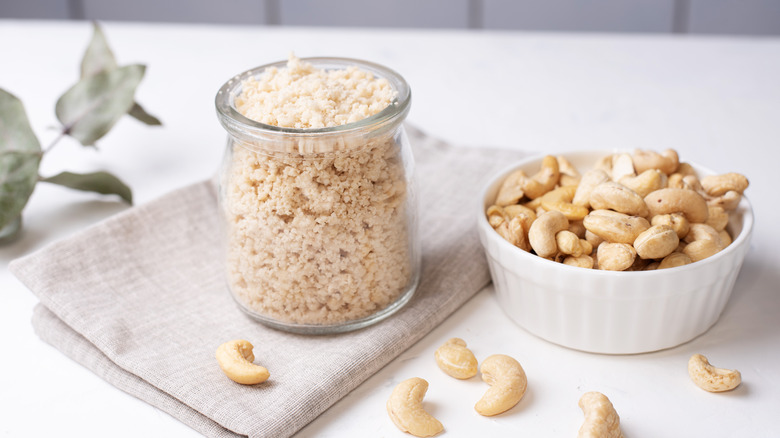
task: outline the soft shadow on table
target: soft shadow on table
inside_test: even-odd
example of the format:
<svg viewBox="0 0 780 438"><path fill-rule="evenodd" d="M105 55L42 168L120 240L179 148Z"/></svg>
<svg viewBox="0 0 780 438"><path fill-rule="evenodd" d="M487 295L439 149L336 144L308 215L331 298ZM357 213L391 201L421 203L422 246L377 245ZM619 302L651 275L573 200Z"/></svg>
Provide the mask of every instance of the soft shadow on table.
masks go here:
<svg viewBox="0 0 780 438"><path fill-rule="evenodd" d="M682 345L650 354L658 357L676 355L683 351L688 352L704 352L721 350L753 352L775 347L780 340L780 326L777 322L777 315L780 315L780 293L777 288L780 283L780 273L773 261L753 252L746 257L729 300L721 316L707 332Z"/></svg>
<svg viewBox="0 0 780 438"><path fill-rule="evenodd" d="M752 350L766 348L780 340L780 326L777 322L777 315L780 315L780 294L777 289L780 284L780 273L777 269L776 260L771 260L752 252L745 260L729 301L719 320L709 331L694 341L703 346L711 344L728 345L735 348Z"/></svg>
<svg viewBox="0 0 780 438"><path fill-rule="evenodd" d="M69 203L52 210L49 214L30 217L24 214L21 234L11 242L0 244L0 264L7 266L10 261L17 258L30 253L42 247L46 244L60 239L131 207L127 203L115 201L87 200L87 201Z"/></svg>

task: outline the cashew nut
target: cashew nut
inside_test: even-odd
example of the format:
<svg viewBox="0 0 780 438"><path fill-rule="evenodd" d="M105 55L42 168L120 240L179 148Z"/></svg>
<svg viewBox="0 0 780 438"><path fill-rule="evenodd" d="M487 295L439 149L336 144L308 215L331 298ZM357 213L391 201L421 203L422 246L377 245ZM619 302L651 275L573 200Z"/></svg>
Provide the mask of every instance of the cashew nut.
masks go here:
<svg viewBox="0 0 780 438"><path fill-rule="evenodd" d="M622 438L623 436L620 426L620 421L619 416L610 401L604 394L597 392L586 392L580 399L578 403L584 414L585 420L578 433L578 438Z"/></svg>
<svg viewBox="0 0 780 438"><path fill-rule="evenodd" d="M527 377L521 365L513 358L502 354L490 355L484 360L480 368L483 379L490 387L476 404L474 409L483 416L493 416L505 412L514 406L522 399L527 387Z"/></svg>
<svg viewBox="0 0 780 438"><path fill-rule="evenodd" d="M711 256L722 250L725 246L718 232L710 226L705 224L691 224L690 230L684 240L688 243L682 251L690 257L693 262L695 262Z"/></svg>
<svg viewBox="0 0 780 438"><path fill-rule="evenodd" d="M708 218L705 224L709 225L718 231L724 230L727 225L729 220L729 216L722 207L713 205L708 205Z"/></svg>
<svg viewBox="0 0 780 438"><path fill-rule="evenodd" d="M616 181L635 192L643 198L648 194L656 190L666 187L668 179L664 173L656 169L649 169L636 176L628 175Z"/></svg>
<svg viewBox="0 0 780 438"><path fill-rule="evenodd" d="M572 200L577 189L577 186L562 186L548 192L541 197L541 206L548 211L558 211L562 213L570 220L582 220L588 213L588 208L573 204Z"/></svg>
<svg viewBox="0 0 780 438"><path fill-rule="evenodd" d="M506 220L496 228L496 232L513 245L526 251L530 251L530 248L522 222L520 218L516 217L507 222Z"/></svg>
<svg viewBox="0 0 780 438"><path fill-rule="evenodd" d="M505 213L502 207L500 207L497 205L492 205L486 210L486 214L489 224L495 229L505 222Z"/></svg>
<svg viewBox="0 0 780 438"><path fill-rule="evenodd" d="M558 232L568 228L568 221L564 215L557 211L549 211L537 217L537 220L533 222L529 231L528 235L531 246L538 256L546 258L553 256L557 253L557 245L555 237Z"/></svg>
<svg viewBox="0 0 780 438"><path fill-rule="evenodd" d="M541 169L528 180L524 186L525 196L531 199L535 199L543 195L554 188L558 181L560 176L559 171L558 162L555 157L547 155L543 159L541 165Z"/></svg>
<svg viewBox="0 0 780 438"><path fill-rule="evenodd" d="M673 213L671 214L666 214L653 216L651 219L651 225L655 226L658 225L667 225L674 229L679 239L684 238L688 233L691 225L682 213Z"/></svg>
<svg viewBox="0 0 780 438"><path fill-rule="evenodd" d="M719 231L719 236L721 239L723 249L724 248L728 246L732 243L732 239L730 235L726 229Z"/></svg>
<svg viewBox="0 0 780 438"><path fill-rule="evenodd" d="M509 205L504 207L503 210L506 220L510 220L516 217L520 218L523 225L523 229L527 232L530 228L531 223L536 219L536 214L533 210L523 205L518 204L516 205Z"/></svg>
<svg viewBox="0 0 780 438"><path fill-rule="evenodd" d="M635 216L631 216L613 211L609 210L593 210L584 218L583 223L587 230L608 242L615 243L633 243L640 233L651 227L646 218ZM592 243L594 247L599 245ZM586 232L586 240L588 236Z"/></svg>
<svg viewBox="0 0 780 438"><path fill-rule="evenodd" d="M742 174L732 172L719 175L710 175L703 177L700 181L702 187L708 196L717 197L723 195L727 192L734 191L742 194L749 185L748 179Z"/></svg>
<svg viewBox="0 0 780 438"><path fill-rule="evenodd" d="M605 240L592 232L586 229L585 236L585 240L590 244L592 248L597 248L600 244L604 242Z"/></svg>
<svg viewBox="0 0 780 438"><path fill-rule="evenodd" d="M731 390L737 387L741 382L741 374L738 370L733 370L717 368L711 365L706 357L700 354L693 354L689 360L688 365L689 376L698 387L710 392L722 392Z"/></svg>
<svg viewBox="0 0 780 438"><path fill-rule="evenodd" d="M563 261L564 264L571 266L579 267L583 268L590 269L594 267L594 259L590 256L584 254L578 257L570 256L566 257Z"/></svg>
<svg viewBox="0 0 780 438"><path fill-rule="evenodd" d="M679 243L679 239L674 229L667 225L654 225L639 235L635 240L633 245L638 255L644 259L657 259L665 257L673 252L677 247Z"/></svg>
<svg viewBox="0 0 780 438"><path fill-rule="evenodd" d="M582 220L577 220L579 221L570 221L568 230L572 232L580 238L582 239L586 236L585 235L586 230L582 222Z"/></svg>
<svg viewBox="0 0 780 438"><path fill-rule="evenodd" d="M692 263L691 258L687 255L681 252L673 252L662 259L657 269L664 269L682 266Z"/></svg>
<svg viewBox="0 0 780 438"><path fill-rule="evenodd" d="M644 199L650 212L651 216L674 213L683 213L690 223L702 223L706 221L708 217L708 209L706 200L700 194L693 190L686 189L666 188L649 193Z"/></svg>
<svg viewBox="0 0 780 438"><path fill-rule="evenodd" d="M585 173L581 179L580 183L577 187L572 203L586 208L590 206L590 195L593 189L598 185L609 180L609 176L604 170L598 169L594 169Z"/></svg>
<svg viewBox="0 0 780 438"><path fill-rule="evenodd" d="M668 175L672 174L676 171L679 164L679 158L677 152L672 149L668 149L660 154L653 151L648 151L638 150L633 154L632 158L635 169L638 174L640 174L646 170L651 169L657 169Z"/></svg>
<svg viewBox="0 0 780 438"><path fill-rule="evenodd" d="M476 358L472 352L466 346L466 342L459 338L451 338L435 351L435 358L438 365L445 373L458 379L467 379L476 375L478 371L478 363Z"/></svg>
<svg viewBox="0 0 780 438"><path fill-rule="evenodd" d="M436 435L443 431L443 424L423 409L422 401L428 388L428 381L415 377L403 381L396 386L390 396L386 405L389 417L401 431L406 432L418 437L428 437Z"/></svg>
<svg viewBox="0 0 780 438"><path fill-rule="evenodd" d="M636 250L630 244L622 243L603 243L598 247L597 252L598 263L601 270L620 271L626 270L632 266L636 257Z"/></svg>
<svg viewBox="0 0 780 438"><path fill-rule="evenodd" d="M251 385L257 384L266 381L270 375L267 369L261 366L254 364L253 345L249 342L245 340L232 340L221 345L217 348L215 356L218 362L220 367L227 377L240 384Z"/></svg>
<svg viewBox="0 0 780 438"><path fill-rule="evenodd" d="M627 177L635 176L636 174L631 156L628 154L616 154L612 156L611 179L616 182L620 181L622 178Z"/></svg>
<svg viewBox="0 0 780 438"><path fill-rule="evenodd" d="M583 248L577 235L567 230L562 230L555 235L556 242L559 253L576 257L578 257L583 254Z"/></svg>
<svg viewBox="0 0 780 438"><path fill-rule="evenodd" d="M708 199L706 204L713 206L718 206L722 207L725 211L732 211L736 209L739 204L741 200L742 195L738 192L734 191L729 191L724 194L720 196Z"/></svg>
<svg viewBox="0 0 780 438"><path fill-rule="evenodd" d="M524 185L528 178L524 171L520 170L517 170L513 172L505 179L500 188L495 203L499 206L503 206L517 204L524 195Z"/></svg>
<svg viewBox="0 0 780 438"><path fill-rule="evenodd" d="M559 184L562 186L576 186L579 184L581 177L577 169L564 157L559 155L556 159L558 163L559 171Z"/></svg>
<svg viewBox="0 0 780 438"><path fill-rule="evenodd" d="M647 216L648 212L648 208L643 198L632 190L618 183L612 181L608 181L600 184L591 191L590 200L591 207L596 210L603 209L611 209L621 213L637 216Z"/></svg>

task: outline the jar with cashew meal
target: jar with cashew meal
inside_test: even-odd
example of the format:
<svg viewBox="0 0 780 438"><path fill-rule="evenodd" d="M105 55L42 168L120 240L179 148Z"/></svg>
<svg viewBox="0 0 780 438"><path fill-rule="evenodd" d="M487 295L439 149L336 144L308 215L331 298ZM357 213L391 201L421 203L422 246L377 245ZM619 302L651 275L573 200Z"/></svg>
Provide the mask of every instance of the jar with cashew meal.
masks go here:
<svg viewBox="0 0 780 438"><path fill-rule="evenodd" d="M403 77L386 67L363 61L337 58L298 59L292 55L289 60L254 68L229 80L217 93L216 104L219 120L228 133L227 144L219 179L220 214L224 232L226 277L230 292L241 309L260 322L282 330L312 334L342 332L369 325L393 313L410 299L418 283L420 258L412 154L402 123L410 108L411 92Z"/></svg>

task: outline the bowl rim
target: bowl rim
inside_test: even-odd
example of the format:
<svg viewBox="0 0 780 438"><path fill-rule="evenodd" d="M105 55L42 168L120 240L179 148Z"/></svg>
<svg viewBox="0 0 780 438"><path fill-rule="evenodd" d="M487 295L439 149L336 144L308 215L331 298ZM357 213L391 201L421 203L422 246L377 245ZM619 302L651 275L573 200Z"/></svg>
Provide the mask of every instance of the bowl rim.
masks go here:
<svg viewBox="0 0 780 438"><path fill-rule="evenodd" d="M556 262L543 258L514 246L499 235L488 222L485 212L489 204L487 198L489 192L510 173L518 168L539 162L546 156L553 154L536 153L504 167L482 186L478 200L478 208L477 215L478 227L488 239L499 240L498 244L509 251L514 251L521 258L527 258L530 263L545 263L549 266L556 265L570 273L578 273L592 277L625 278L637 278L681 274L699 269L703 265L713 263L722 258L728 257L746 243L751 236L754 223L753 207L747 196L743 194L736 211L742 215L742 226L739 233L726 248L703 260L685 265L661 270L639 271L612 271L593 269L585 269ZM605 156L609 154L634 152L634 149L626 149L614 148L610 149L576 150L557 153L553 156L562 156L570 160L574 156L601 154ZM687 161L699 173L714 175L719 173L691 161Z"/></svg>

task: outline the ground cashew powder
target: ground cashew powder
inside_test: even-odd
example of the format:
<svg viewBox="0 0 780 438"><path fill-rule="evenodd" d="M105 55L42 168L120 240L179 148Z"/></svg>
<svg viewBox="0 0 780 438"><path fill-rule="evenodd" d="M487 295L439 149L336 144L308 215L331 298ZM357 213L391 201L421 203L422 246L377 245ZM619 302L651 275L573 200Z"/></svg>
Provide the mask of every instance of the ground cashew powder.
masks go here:
<svg viewBox="0 0 780 438"><path fill-rule="evenodd" d="M367 140L362 136L345 140L346 149L309 157L295 152L266 154L243 146L238 141L233 146L224 193L228 236L228 281L236 299L253 312L276 321L299 324L337 324L369 316L394 302L410 286L412 271L407 213L407 187L400 147L390 134ZM292 56L285 68L270 68L263 75L243 82L241 95L236 97L236 109L247 117L271 125L299 128L336 126L360 120L379 112L391 103L394 93L388 82L355 67L325 72Z"/></svg>

